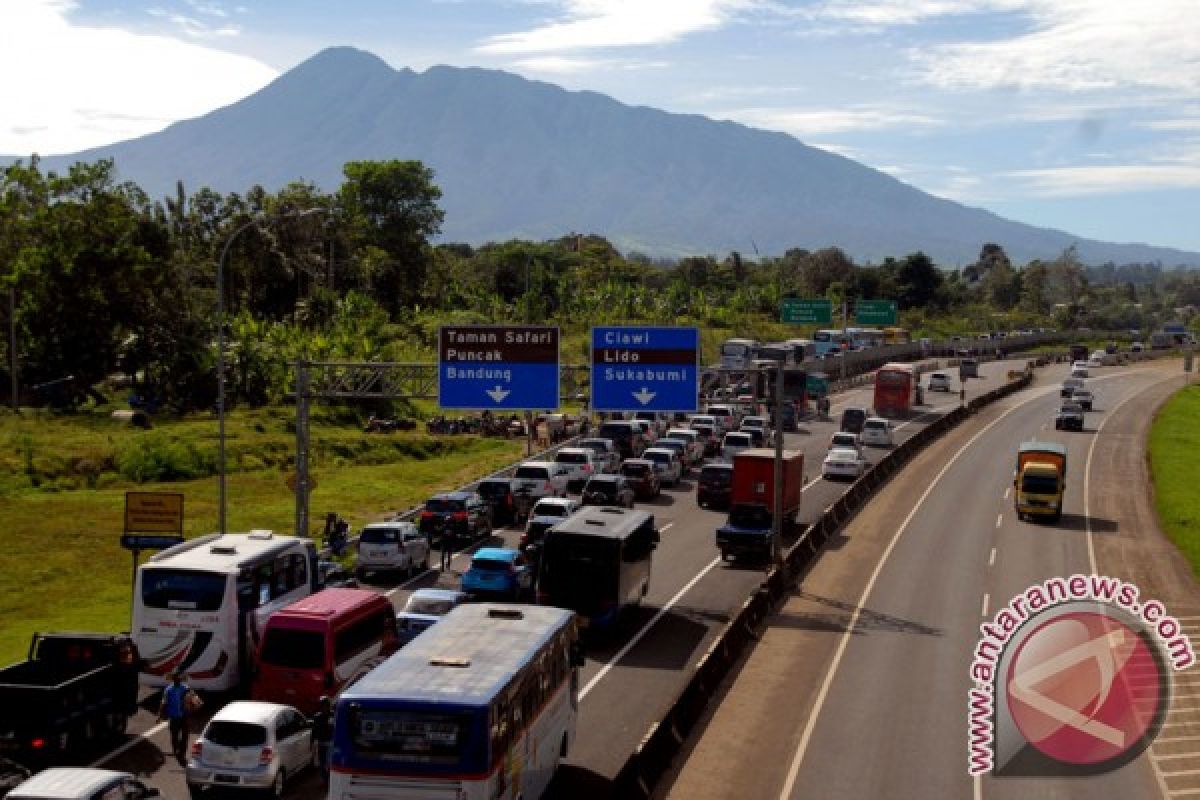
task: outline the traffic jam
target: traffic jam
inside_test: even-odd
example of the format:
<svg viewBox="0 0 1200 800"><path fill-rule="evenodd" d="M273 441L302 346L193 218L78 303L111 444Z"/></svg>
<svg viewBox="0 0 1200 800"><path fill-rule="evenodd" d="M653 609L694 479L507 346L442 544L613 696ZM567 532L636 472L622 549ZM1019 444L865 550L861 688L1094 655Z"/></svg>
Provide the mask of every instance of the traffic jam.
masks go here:
<svg viewBox="0 0 1200 800"><path fill-rule="evenodd" d="M49 633L34 635L27 660L0 670L0 748L9 798L154 798L162 792L133 773L86 766L89 758L129 746L129 722L140 709L153 712L171 742L163 758L178 763L191 798L257 791L275 797L538 797L544 792L576 738L578 671L588 642L610 630L649 594L653 555L663 538L654 513L663 494L691 493L696 506L726 514L710 538L721 560L760 569L780 557L781 538L795 533L806 476L803 450L784 448L784 437L819 419L835 425L817 480L854 481L870 466L869 453L893 447L898 421L912 419L926 392L953 392L949 374L934 371L924 385L913 363L886 363L874 372L870 406L849 405L830 416L830 377L810 367L812 342L801 342L782 360L776 344L749 349L723 380L689 402L696 412L593 411L586 432L506 473L429 497L415 516L367 524L339 562L323 557L315 541L263 530L202 536L162 550L136 568L129 634ZM640 350L599 348L606 360L686 370L689 342L664 335L662 347L649 336ZM399 610L377 587L406 582L431 574L435 584L410 591ZM457 368L450 379L493 396L506 392L491 370L481 381ZM457 331L442 338L472 361L481 340ZM536 338L540 367L558 346L555 339ZM638 403L649 393L638 374L628 391ZM774 355L788 370L766 371L758 355ZM519 531L507 546L497 531ZM459 555L468 558L465 570L451 569ZM1085 391L1071 384L1077 402Z"/></svg>

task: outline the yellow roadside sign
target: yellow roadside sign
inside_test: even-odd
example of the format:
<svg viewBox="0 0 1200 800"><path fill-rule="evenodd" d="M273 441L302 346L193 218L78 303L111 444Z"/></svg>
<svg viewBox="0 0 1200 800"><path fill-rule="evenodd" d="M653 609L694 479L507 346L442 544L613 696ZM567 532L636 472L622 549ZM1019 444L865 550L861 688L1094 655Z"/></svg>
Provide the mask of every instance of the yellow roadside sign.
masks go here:
<svg viewBox="0 0 1200 800"><path fill-rule="evenodd" d="M125 517L125 532L160 533L172 533L182 535L184 495L180 493L136 492L126 492Z"/></svg>

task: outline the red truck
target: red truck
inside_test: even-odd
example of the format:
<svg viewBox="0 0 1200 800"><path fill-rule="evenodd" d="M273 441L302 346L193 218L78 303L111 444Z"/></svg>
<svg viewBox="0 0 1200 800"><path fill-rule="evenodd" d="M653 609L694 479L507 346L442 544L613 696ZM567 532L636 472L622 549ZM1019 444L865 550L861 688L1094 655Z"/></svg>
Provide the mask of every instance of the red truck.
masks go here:
<svg viewBox="0 0 1200 800"><path fill-rule="evenodd" d="M729 516L726 523L716 531L716 543L723 559L749 558L774 560L779 543L773 537L774 483L774 449L756 448L741 451L736 454L734 462ZM781 530L784 536L793 535L796 525L796 516L800 507L804 478L802 451L783 450L783 514Z"/></svg>

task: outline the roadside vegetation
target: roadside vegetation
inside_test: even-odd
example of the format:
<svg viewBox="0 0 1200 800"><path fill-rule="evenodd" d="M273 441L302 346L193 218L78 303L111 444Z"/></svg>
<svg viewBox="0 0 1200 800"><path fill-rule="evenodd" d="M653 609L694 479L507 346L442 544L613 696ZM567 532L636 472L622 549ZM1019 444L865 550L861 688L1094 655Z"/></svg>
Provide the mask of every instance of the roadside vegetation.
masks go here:
<svg viewBox="0 0 1200 800"><path fill-rule="evenodd" d="M1163 529L1188 560L1195 574L1200 577L1200 493L1196 490L1200 482L1200 463L1195 455L1200 451L1200 428L1196 425L1200 417L1200 386L1191 385L1174 395L1161 409L1151 429L1149 452L1157 513Z"/></svg>

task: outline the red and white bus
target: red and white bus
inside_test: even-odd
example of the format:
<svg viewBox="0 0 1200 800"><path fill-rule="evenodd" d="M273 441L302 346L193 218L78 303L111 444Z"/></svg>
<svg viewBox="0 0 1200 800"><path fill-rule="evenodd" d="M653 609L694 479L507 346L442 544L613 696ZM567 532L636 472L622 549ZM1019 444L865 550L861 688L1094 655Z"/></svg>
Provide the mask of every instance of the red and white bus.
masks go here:
<svg viewBox="0 0 1200 800"><path fill-rule="evenodd" d="M874 385L874 410L877 415L885 417L899 417L907 415L912 408L916 384L916 375L913 365L902 363L888 363L876 371Z"/></svg>

